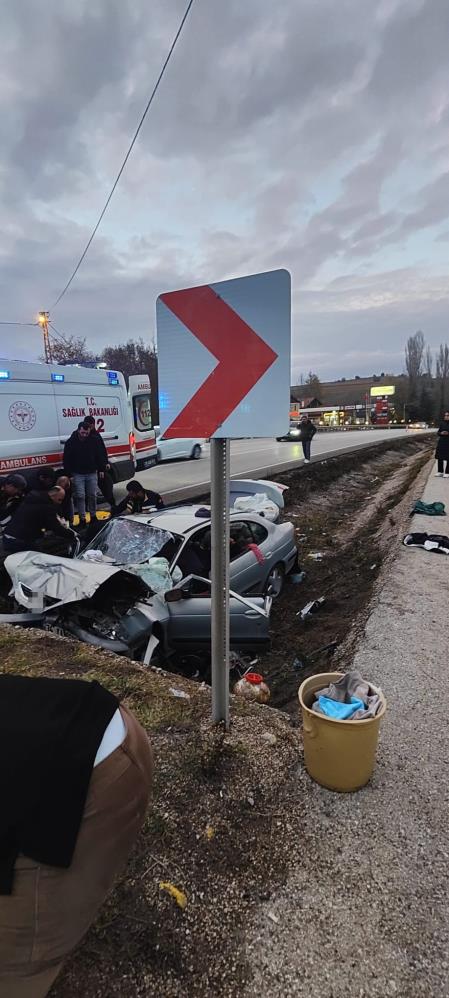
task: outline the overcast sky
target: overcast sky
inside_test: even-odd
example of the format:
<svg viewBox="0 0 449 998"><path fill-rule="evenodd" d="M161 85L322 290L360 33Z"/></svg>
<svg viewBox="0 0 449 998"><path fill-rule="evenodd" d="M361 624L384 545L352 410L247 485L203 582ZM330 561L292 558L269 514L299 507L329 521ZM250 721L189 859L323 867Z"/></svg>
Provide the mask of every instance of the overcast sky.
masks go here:
<svg viewBox="0 0 449 998"><path fill-rule="evenodd" d="M160 292L283 266L291 271L293 283L293 377L312 368L322 379L402 370L405 338L420 327L433 348L448 338L449 176L449 0L196 0L184 32L96 240L69 291L51 317L64 334L85 335L94 352L128 337L153 337L156 299ZM109 191L186 5L180 0L2 0L0 46L1 320L33 321L38 309L50 309L71 273ZM34 359L41 350L38 330L0 326L2 355Z"/></svg>

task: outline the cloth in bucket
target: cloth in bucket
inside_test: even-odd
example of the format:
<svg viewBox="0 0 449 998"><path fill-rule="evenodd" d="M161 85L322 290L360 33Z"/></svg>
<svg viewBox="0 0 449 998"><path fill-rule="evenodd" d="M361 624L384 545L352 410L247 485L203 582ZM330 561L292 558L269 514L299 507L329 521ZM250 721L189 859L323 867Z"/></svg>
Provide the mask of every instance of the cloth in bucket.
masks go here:
<svg viewBox="0 0 449 998"><path fill-rule="evenodd" d="M312 710L337 720L361 720L373 718L381 708L382 702L380 696L372 688L368 682L364 680L358 670L345 674L339 681L315 693L316 699L312 706Z"/></svg>

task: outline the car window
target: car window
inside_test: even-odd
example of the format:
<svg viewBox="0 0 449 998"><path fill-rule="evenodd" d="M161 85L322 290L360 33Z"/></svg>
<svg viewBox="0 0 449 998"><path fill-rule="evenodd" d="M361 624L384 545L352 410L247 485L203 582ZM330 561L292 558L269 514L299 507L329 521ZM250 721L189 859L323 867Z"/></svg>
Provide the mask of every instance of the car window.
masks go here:
<svg viewBox="0 0 449 998"><path fill-rule="evenodd" d="M261 524L254 522L250 522L252 523L248 524L251 530L254 542L259 545L265 541L268 536L268 532L266 528Z"/></svg>
<svg viewBox="0 0 449 998"><path fill-rule="evenodd" d="M170 563L181 544L182 539L165 530L129 519L120 517L109 522L105 527L91 542L84 551L95 550L101 552L109 562L118 565L142 563L156 556L166 558Z"/></svg>
<svg viewBox="0 0 449 998"><path fill-rule="evenodd" d="M132 401L133 405L134 427L141 432L149 431L152 427L151 408L151 399L149 393L134 395Z"/></svg>
<svg viewBox="0 0 449 998"><path fill-rule="evenodd" d="M211 569L211 534L210 527L205 527L204 529L197 531L187 542L183 549L177 562L184 576L190 573L207 577Z"/></svg>
<svg viewBox="0 0 449 998"><path fill-rule="evenodd" d="M253 543L253 536L247 524L243 521L232 521L230 527L230 560L231 562L245 553L248 549L248 545Z"/></svg>

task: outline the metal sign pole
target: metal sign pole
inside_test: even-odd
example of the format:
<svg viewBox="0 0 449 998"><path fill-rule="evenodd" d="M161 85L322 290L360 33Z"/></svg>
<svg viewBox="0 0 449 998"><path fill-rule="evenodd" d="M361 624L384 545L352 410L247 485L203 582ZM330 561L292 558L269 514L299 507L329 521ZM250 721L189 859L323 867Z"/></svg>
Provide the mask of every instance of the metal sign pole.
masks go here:
<svg viewBox="0 0 449 998"><path fill-rule="evenodd" d="M229 546L230 542L229 491L230 469L230 440L222 438L212 438L211 443L211 553L212 612L211 629L212 673L212 716L214 723L223 721L229 727Z"/></svg>

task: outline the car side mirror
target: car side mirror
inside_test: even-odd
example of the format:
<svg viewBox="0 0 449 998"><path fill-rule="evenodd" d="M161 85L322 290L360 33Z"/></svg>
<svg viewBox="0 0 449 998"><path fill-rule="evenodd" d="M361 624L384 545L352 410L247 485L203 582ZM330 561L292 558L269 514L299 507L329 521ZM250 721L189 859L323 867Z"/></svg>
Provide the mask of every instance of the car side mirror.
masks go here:
<svg viewBox="0 0 449 998"><path fill-rule="evenodd" d="M190 598L191 595L190 588L187 586L179 588L175 588L165 593L165 602L176 602L181 600Z"/></svg>

